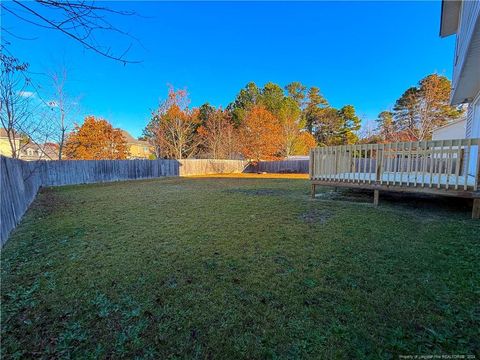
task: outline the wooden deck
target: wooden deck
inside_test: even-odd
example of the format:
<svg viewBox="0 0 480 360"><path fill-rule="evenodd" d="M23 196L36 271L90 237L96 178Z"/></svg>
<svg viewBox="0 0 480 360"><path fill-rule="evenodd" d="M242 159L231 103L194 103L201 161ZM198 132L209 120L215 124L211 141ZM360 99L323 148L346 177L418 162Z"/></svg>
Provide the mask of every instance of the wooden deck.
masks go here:
<svg viewBox="0 0 480 360"><path fill-rule="evenodd" d="M312 195L315 196L315 187L318 185L370 189L374 190L374 203L378 205L379 191L418 192L447 196L473 198L473 205L472 218L480 218L480 139L459 139L451 140L394 143L388 144L374 144L352 145L314 148L310 153L310 161L309 174L312 186Z"/></svg>

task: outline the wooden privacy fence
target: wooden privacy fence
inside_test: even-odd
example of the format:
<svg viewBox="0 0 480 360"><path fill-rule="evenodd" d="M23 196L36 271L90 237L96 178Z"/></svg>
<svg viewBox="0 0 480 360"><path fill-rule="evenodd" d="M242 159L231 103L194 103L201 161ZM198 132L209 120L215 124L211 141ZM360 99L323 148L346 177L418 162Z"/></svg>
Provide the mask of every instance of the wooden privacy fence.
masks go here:
<svg viewBox="0 0 480 360"><path fill-rule="evenodd" d="M178 160L105 160L45 161L27 162L10 158L0 157L0 182L1 186L0 221L0 245L5 242L10 232L17 224L35 197L38 190L41 186L57 186L140 179L156 178L167 176L185 176L230 173L240 173L248 171L285 172L308 172L308 161L296 160L260 163L252 169L247 161L237 160L190 159Z"/></svg>
<svg viewBox="0 0 480 360"><path fill-rule="evenodd" d="M279 173L302 173L307 174L309 171L309 160L281 160L279 161L261 161L254 165L252 164L248 166L247 171L250 172L256 172Z"/></svg>
<svg viewBox="0 0 480 360"><path fill-rule="evenodd" d="M223 173L241 173L247 165L246 161L234 160L189 159L181 160L105 160L91 161L87 160L63 161L45 161L27 162L0 156L0 182L1 188L0 217L0 242L2 246L7 239L10 232L17 224L35 197L40 186L56 186L140 179L156 178L167 176L182 176Z"/></svg>
<svg viewBox="0 0 480 360"><path fill-rule="evenodd" d="M93 161L87 160L76 160L74 161L46 161L36 162L38 169L37 174L41 179L42 186L57 186L115 181L154 178L166 176L178 176L180 164L174 160L97 160Z"/></svg>
<svg viewBox="0 0 480 360"><path fill-rule="evenodd" d="M402 191L419 191L456 196L476 198L480 197L480 139L459 139L457 140L446 140L392 143L388 144L370 144L324 147L313 149L310 154L310 166L309 173L314 194L316 184L339 186L372 188L376 190L383 189ZM474 203L474 212L480 200L476 199ZM378 201L378 193L376 193L376 201Z"/></svg>
<svg viewBox="0 0 480 360"><path fill-rule="evenodd" d="M86 160L64 161L46 161L42 162L39 173L42 178L42 185L47 186L53 186L75 184L104 182L121 180L155 178L166 176L185 176L211 174L232 173L241 173L247 165L247 162L238 160L187 159L179 160L161 160L100 160L94 161Z"/></svg>
<svg viewBox="0 0 480 360"><path fill-rule="evenodd" d="M186 176L201 175L212 174L235 173L240 173L244 172L248 165L248 161L236 160L205 159L188 159L184 160L178 160L179 164L179 176Z"/></svg>
<svg viewBox="0 0 480 360"><path fill-rule="evenodd" d="M0 156L0 246L2 246L7 239L10 232L20 220L26 210L34 199L41 185L41 178L35 174L36 168L34 163L13 159L7 158Z"/></svg>

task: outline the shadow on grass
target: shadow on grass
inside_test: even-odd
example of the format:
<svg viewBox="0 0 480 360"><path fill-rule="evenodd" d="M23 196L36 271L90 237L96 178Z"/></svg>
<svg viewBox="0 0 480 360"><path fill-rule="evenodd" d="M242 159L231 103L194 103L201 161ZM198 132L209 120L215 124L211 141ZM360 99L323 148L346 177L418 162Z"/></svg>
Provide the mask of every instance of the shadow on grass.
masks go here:
<svg viewBox="0 0 480 360"><path fill-rule="evenodd" d="M472 199L432 195L416 193L405 193L381 191L379 206L386 206L401 210L412 212L415 214L426 216L452 216L456 218L469 218L472 207ZM323 192L319 192L316 196L317 199L340 201L369 204L373 204L373 191L361 189L340 189L336 191L328 189Z"/></svg>

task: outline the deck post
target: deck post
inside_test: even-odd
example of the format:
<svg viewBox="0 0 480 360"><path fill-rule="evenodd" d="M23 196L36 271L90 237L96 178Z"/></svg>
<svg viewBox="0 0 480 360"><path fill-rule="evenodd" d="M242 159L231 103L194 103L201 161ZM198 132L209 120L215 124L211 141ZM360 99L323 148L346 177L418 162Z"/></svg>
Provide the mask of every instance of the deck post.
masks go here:
<svg viewBox="0 0 480 360"><path fill-rule="evenodd" d="M378 206L379 202L379 190L374 190L374 200L373 202L374 206Z"/></svg>
<svg viewBox="0 0 480 360"><path fill-rule="evenodd" d="M474 198L473 200L472 215L472 219L480 219L480 198Z"/></svg>
<svg viewBox="0 0 480 360"><path fill-rule="evenodd" d="M316 192L316 186L317 185L313 184L311 186L311 197L314 198L315 198Z"/></svg>

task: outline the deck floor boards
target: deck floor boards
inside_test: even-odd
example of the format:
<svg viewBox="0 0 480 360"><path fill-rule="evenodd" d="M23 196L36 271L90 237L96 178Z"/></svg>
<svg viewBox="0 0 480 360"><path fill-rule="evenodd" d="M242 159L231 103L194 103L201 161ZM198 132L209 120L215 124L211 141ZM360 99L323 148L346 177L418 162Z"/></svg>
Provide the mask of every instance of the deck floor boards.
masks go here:
<svg viewBox="0 0 480 360"><path fill-rule="evenodd" d="M418 188L423 183L426 185L431 183L436 186L439 183L444 186L448 185L454 187L457 182L457 176L453 174L449 175L443 174L440 175L436 174L415 174L415 172L406 173L408 172L400 173L386 172L381 175L381 182L386 183L388 182L393 183L409 183L411 185L416 183ZM360 182L367 181L376 182L376 173L352 173L324 174L317 180L333 181L349 181ZM469 188L473 187L476 179L472 176L467 176L466 182ZM458 176L458 181L459 187L465 185L465 176Z"/></svg>

